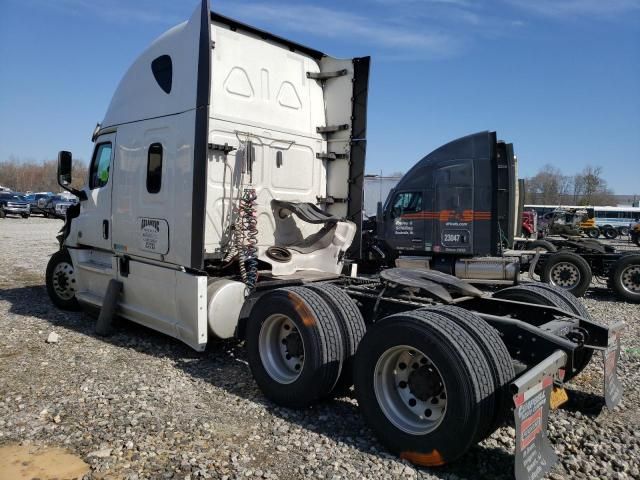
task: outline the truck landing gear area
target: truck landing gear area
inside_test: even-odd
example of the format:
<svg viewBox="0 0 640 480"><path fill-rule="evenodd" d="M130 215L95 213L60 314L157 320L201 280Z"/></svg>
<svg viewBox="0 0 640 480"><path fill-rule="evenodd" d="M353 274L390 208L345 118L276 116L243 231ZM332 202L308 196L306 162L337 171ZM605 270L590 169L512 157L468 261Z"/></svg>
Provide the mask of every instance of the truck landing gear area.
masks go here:
<svg viewBox="0 0 640 480"><path fill-rule="evenodd" d="M453 462L511 418L517 429L515 476L537 479L554 463L545 431L552 389L581 373L596 352L607 356L605 396L610 407L620 401L621 389L616 375L621 323L608 328L593 322L580 303L560 289L547 285L515 286L489 296L459 278L437 271L390 268L372 277L357 277L356 264L361 257L362 187L365 154L368 57L342 61L211 12L205 0L189 20L157 39L136 61L121 82L104 119L94 132L95 148L86 188L74 192L80 199L79 208L70 209L60 238L61 251L52 256L47 270L47 291L59 308L100 308L99 331L107 334L114 314L174 337L201 352L212 338L245 339L249 366L264 395L277 404L301 409L353 386L365 420L387 449L420 466L438 466ZM498 241L489 228L480 227L472 233L455 227L445 233L455 247L485 237ZM70 191L72 159L70 152L59 153L59 183ZM486 219L489 226L489 211L483 207L459 220ZM512 191L500 203L504 218L514 202ZM346 258L351 259L353 276L342 276ZM503 232L514 232L512 223L500 223ZM410 196L399 204L416 205Z"/></svg>

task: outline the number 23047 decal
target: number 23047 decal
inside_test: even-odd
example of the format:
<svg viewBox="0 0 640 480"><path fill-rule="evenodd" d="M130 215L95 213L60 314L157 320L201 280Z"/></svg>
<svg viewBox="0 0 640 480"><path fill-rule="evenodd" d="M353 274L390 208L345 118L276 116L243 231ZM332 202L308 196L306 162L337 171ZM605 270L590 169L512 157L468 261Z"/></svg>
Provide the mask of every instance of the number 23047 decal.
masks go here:
<svg viewBox="0 0 640 480"><path fill-rule="evenodd" d="M465 231L448 231L443 232L443 237L442 241L443 245L456 245L467 244L469 241L469 232L465 230Z"/></svg>

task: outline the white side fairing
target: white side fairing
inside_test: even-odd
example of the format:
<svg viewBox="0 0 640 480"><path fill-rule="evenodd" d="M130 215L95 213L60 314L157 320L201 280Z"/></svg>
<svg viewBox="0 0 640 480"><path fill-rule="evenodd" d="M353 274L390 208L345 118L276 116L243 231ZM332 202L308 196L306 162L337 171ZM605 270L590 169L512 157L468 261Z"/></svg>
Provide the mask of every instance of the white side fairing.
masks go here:
<svg viewBox="0 0 640 480"><path fill-rule="evenodd" d="M354 75L353 61L326 57L320 60L321 72L337 72L341 70L346 71L346 74L326 82L325 89L326 124L333 126L347 126L327 135L327 151L332 153L346 155L345 159L338 159L327 164L327 179L326 196L329 202L327 206L328 212L340 217L348 217L348 206L346 201L349 196L349 182L345 180L350 178L350 159L352 132L352 90Z"/></svg>

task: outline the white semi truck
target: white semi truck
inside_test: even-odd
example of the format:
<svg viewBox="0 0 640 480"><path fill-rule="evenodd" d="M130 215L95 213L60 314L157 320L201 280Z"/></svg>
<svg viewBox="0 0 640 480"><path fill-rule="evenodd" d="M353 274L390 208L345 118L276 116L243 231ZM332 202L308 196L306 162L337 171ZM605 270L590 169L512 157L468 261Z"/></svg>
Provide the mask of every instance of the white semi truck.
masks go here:
<svg viewBox="0 0 640 480"><path fill-rule="evenodd" d="M512 287L493 297L456 278L439 272L389 269L374 277L357 277L356 268L360 250L369 57L341 60L211 12L208 0L203 0L190 19L168 31L143 52L125 75L92 139L95 145L86 186L81 190L71 189L71 153L59 152L58 182L81 200L68 210L58 250L47 266L47 290L54 304L65 309L101 309L97 327L104 332L113 314L170 335L201 352L211 339L238 338L246 340L248 361L256 382L269 399L284 406L303 407L342 392L353 384L364 417L386 447L418 465L435 466L453 461L513 416L516 427L516 477L536 478L554 462L545 427L553 389L582 371L595 351L607 358L605 397L609 406L618 402L622 391L616 375L620 325L608 328L592 322L583 306L570 296L545 285ZM353 259L350 275L342 275L346 255Z"/></svg>

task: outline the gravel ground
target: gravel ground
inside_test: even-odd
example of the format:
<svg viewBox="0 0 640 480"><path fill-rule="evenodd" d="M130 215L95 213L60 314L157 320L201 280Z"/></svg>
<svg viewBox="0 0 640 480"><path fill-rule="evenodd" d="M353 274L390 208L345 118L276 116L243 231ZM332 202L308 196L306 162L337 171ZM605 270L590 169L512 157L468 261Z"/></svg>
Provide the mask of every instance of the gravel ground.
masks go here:
<svg viewBox="0 0 640 480"><path fill-rule="evenodd" d="M176 478L180 479L253 477L289 479L304 477L333 479L370 478L510 478L512 474L513 429L505 426L454 465L438 469L416 469L386 453L360 418L355 400L346 397L300 411L279 408L264 398L251 377L242 345L236 342L215 342L201 355L177 341L126 321L114 336L104 340L93 333L93 321L83 314L62 312L51 305L44 289L44 273L48 256L56 250L55 234L62 222L35 217L28 220L0 219L0 244L4 247L0 260L0 446L16 442L63 448L79 456L91 466L86 478L103 479ZM599 356L570 386L570 402L550 415L549 435L560 460L549 478L640 478L640 306L620 302L607 292L597 290L588 294L585 304L595 319L609 324L623 318L629 323L624 333L619 374L625 388L624 402L613 411L605 409L601 398L602 360ZM45 343L51 331L59 334L59 343Z"/></svg>

